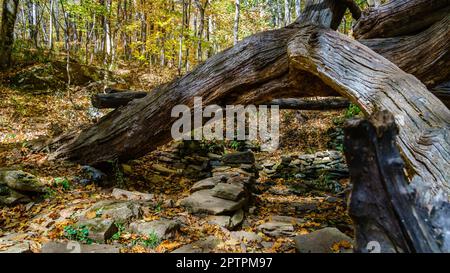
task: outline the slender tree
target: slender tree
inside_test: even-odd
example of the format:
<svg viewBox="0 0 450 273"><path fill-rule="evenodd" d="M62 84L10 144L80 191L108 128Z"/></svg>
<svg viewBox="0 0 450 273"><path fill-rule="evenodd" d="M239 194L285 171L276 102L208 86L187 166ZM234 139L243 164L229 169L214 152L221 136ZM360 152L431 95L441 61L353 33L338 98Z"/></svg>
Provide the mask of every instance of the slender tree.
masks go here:
<svg viewBox="0 0 450 273"><path fill-rule="evenodd" d="M8 68L11 64L11 59L12 49L14 41L14 27L17 15L19 0L3 0L3 6L2 17L0 33L0 68L5 69L3 68Z"/></svg>
<svg viewBox="0 0 450 273"><path fill-rule="evenodd" d="M240 0L235 0L235 13L234 28L233 33L234 31L234 45L236 45L238 43L239 39L239 31L240 13L241 7Z"/></svg>

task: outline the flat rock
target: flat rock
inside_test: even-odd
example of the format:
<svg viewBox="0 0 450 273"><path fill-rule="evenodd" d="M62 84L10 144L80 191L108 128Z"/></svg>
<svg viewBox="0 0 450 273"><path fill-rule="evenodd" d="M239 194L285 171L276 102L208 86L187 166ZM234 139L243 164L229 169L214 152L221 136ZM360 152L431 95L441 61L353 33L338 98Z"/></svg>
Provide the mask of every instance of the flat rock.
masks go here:
<svg viewBox="0 0 450 273"><path fill-rule="evenodd" d="M171 252L174 253L212 253L221 242L221 240L216 237L212 236L210 236L205 239L183 246Z"/></svg>
<svg viewBox="0 0 450 273"><path fill-rule="evenodd" d="M132 192L121 189L115 188L112 192L112 196L117 199L134 200L150 201L153 200L154 196L153 194L144 193L138 192Z"/></svg>
<svg viewBox="0 0 450 273"><path fill-rule="evenodd" d="M211 189L215 187L218 183L225 181L223 180L227 181L221 177L211 177L200 181L194 184L191 190L192 193L198 191L207 189Z"/></svg>
<svg viewBox="0 0 450 273"><path fill-rule="evenodd" d="M243 195L244 193L244 189L243 185L236 184L220 183L219 182L212 190L212 196L228 200L235 201L239 200Z"/></svg>
<svg viewBox="0 0 450 273"><path fill-rule="evenodd" d="M30 246L30 243L26 241L16 241L2 240L4 241L0 241L0 253L32 253Z"/></svg>
<svg viewBox="0 0 450 273"><path fill-rule="evenodd" d="M257 234L253 232L239 231L235 231L230 233L231 238L237 240L237 241L248 242L260 242L262 241L262 237Z"/></svg>
<svg viewBox="0 0 450 273"><path fill-rule="evenodd" d="M93 244L89 245L85 244L81 244L78 242L70 241L72 242L48 242L44 244L41 249L41 253L112 253L110 254L120 253L120 249L118 246L103 244Z"/></svg>
<svg viewBox="0 0 450 273"><path fill-rule="evenodd" d="M88 237L94 241L100 243L104 243L111 238L114 234L118 232L118 229L113 220L107 219L103 219L99 218L97 219L86 220L78 222L75 226L80 228L84 227L87 228L89 232Z"/></svg>
<svg viewBox="0 0 450 273"><path fill-rule="evenodd" d="M152 167L152 169L162 174L170 175L171 174L176 174L177 172L176 170L170 169L162 165L158 164L153 164Z"/></svg>
<svg viewBox="0 0 450 273"><path fill-rule="evenodd" d="M202 190L194 193L185 199L181 200L180 205L186 207L189 212L194 213L206 213L216 215L236 211L243 207L245 203L245 199L241 199L238 201L232 201L223 199L213 196L212 190Z"/></svg>
<svg viewBox="0 0 450 273"><path fill-rule="evenodd" d="M135 233L142 235L147 236L153 233L157 235L159 239L163 239L163 240L171 238L180 227L180 222L175 220L162 219L149 222L135 222L130 224L130 230Z"/></svg>
<svg viewBox="0 0 450 273"><path fill-rule="evenodd" d="M254 154L250 151L247 151L245 152L231 153L227 154L222 157L222 161L226 164L254 164L255 162L255 158Z"/></svg>
<svg viewBox="0 0 450 273"><path fill-rule="evenodd" d="M353 240L349 237L335 228L325 228L305 235L301 235L294 238L296 248L299 253L332 253L332 247L336 244L342 242L347 242L352 244Z"/></svg>
<svg viewBox="0 0 450 273"><path fill-rule="evenodd" d="M270 217L272 221L276 222L289 223L295 225L299 225L304 223L305 221L304 219L292 217L290 216L284 216L276 215Z"/></svg>
<svg viewBox="0 0 450 273"><path fill-rule="evenodd" d="M272 237L293 236L294 234L294 227L292 223L285 222L269 221L257 227L257 229L267 235Z"/></svg>
<svg viewBox="0 0 450 273"><path fill-rule="evenodd" d="M102 201L95 204L90 208L85 211L82 215L81 219L89 219L91 215L97 215L98 218L105 218L114 220L117 223L126 223L138 218L142 215L142 206L139 202L133 201L124 201L108 200L106 201Z"/></svg>
<svg viewBox="0 0 450 273"><path fill-rule="evenodd" d="M219 215L208 216L207 220L209 224L215 225L229 229L230 228L231 220L231 216Z"/></svg>

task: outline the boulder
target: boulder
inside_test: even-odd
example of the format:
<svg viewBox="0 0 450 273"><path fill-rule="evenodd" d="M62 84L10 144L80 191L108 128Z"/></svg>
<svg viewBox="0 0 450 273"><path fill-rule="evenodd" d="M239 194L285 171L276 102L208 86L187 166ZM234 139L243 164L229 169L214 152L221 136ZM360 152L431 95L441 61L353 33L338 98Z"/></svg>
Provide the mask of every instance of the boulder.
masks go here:
<svg viewBox="0 0 450 273"><path fill-rule="evenodd" d="M216 197L228 200L235 201L239 200L244 194L244 189L243 185L236 184L218 183L211 191L213 196Z"/></svg>
<svg viewBox="0 0 450 273"><path fill-rule="evenodd" d="M104 243L111 238L114 234L118 232L118 229L114 221L110 219L103 219L99 218L95 219L80 221L74 225L78 228L85 228L89 231L88 238L94 241L100 243Z"/></svg>
<svg viewBox="0 0 450 273"><path fill-rule="evenodd" d="M113 254L120 253L120 249L118 246L103 244L93 244L89 245L85 244L80 244L79 242L72 241L68 242L48 242L44 244L41 249L41 253L106 253Z"/></svg>
<svg viewBox="0 0 450 273"><path fill-rule="evenodd" d="M106 219L111 219L118 223L127 223L142 216L142 206L139 202L133 201L127 201L105 200L107 201L102 201L95 204L90 208L85 211L79 219L91 219L93 215L96 217Z"/></svg>
<svg viewBox="0 0 450 273"><path fill-rule="evenodd" d="M163 240L171 238L178 231L180 227L180 222L175 220L162 219L149 222L134 222L130 224L130 230L135 233L145 236L149 236L151 234L156 234L158 238Z"/></svg>
<svg viewBox="0 0 450 273"><path fill-rule="evenodd" d="M344 242L348 245L352 244L353 240L349 237L335 228L325 228L305 235L301 235L294 238L296 248L299 253L330 253L334 252L332 248L336 244ZM340 251L345 251L345 249L340 249Z"/></svg>
<svg viewBox="0 0 450 273"><path fill-rule="evenodd" d="M46 193L46 188L35 176L25 172L19 170L17 171L6 171L0 172L0 185L5 185L9 188L16 191L26 193Z"/></svg>
<svg viewBox="0 0 450 273"><path fill-rule="evenodd" d="M236 211L243 207L245 203L245 199L241 199L237 201L233 201L227 200L213 196L213 190L202 190L194 193L185 199L181 200L180 205L186 207L189 212L194 213L205 213L215 215L217 215Z"/></svg>

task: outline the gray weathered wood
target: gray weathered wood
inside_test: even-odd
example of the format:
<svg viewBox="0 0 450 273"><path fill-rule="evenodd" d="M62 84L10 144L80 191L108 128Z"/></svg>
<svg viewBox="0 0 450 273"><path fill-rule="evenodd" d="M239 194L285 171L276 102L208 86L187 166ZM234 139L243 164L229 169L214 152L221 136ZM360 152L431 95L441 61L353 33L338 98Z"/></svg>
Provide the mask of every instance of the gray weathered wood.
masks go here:
<svg viewBox="0 0 450 273"><path fill-rule="evenodd" d="M412 181L417 187L426 185L429 189L420 193L427 198L445 191L448 196L450 192L450 163L448 159L450 155L450 111L446 106L427 90L425 86L415 77L406 73L390 62L367 47L343 35L325 28L320 28L312 26L306 26L290 41L288 52L292 67L302 70L310 71L339 93L359 105L362 110L369 115L378 110L389 110L394 116L400 128L397 143L410 168L408 173Z"/></svg>
<svg viewBox="0 0 450 273"><path fill-rule="evenodd" d="M395 37L415 34L426 29L450 13L450 0L397 0L390 1L376 8L366 10L358 21L354 28L353 33L356 39L385 38Z"/></svg>
<svg viewBox="0 0 450 273"><path fill-rule="evenodd" d="M436 23L428 29L416 35L391 38L362 40L359 41L373 50L391 61L403 70L414 75L428 87L430 88L450 80L450 13L441 20Z"/></svg>

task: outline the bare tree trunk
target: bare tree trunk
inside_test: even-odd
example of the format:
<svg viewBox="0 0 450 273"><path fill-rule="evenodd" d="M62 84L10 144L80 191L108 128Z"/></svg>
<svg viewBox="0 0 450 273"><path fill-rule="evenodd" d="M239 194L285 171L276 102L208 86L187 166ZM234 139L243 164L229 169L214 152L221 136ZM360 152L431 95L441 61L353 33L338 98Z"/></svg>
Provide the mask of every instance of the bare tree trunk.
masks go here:
<svg viewBox="0 0 450 273"><path fill-rule="evenodd" d="M285 26L289 25L291 21L290 5L290 1L288 0L284 0L284 22Z"/></svg>
<svg viewBox="0 0 450 273"><path fill-rule="evenodd" d="M0 37L0 69L8 68L11 64L11 59L12 49L14 42L14 27L17 15L18 6L19 0L3 0L3 5L1 22Z"/></svg>
<svg viewBox="0 0 450 273"><path fill-rule="evenodd" d="M295 0L295 5L296 17L298 18L301 14L301 0Z"/></svg>
<svg viewBox="0 0 450 273"><path fill-rule="evenodd" d="M239 39L239 31L240 13L240 0L235 0L235 12L234 27L233 31L234 35L234 45L236 45L238 43Z"/></svg>
<svg viewBox="0 0 450 273"><path fill-rule="evenodd" d="M49 20L49 31L48 48L51 50L53 50L53 18L54 4L54 0L50 0Z"/></svg>

